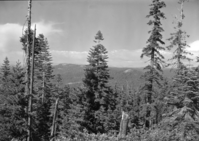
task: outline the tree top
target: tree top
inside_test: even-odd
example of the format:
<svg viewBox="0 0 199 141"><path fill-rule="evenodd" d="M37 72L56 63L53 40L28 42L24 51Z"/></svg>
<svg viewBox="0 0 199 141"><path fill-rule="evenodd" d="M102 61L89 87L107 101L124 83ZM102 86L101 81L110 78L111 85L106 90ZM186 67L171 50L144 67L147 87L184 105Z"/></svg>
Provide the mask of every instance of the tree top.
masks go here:
<svg viewBox="0 0 199 141"><path fill-rule="evenodd" d="M104 40L103 36L100 30L99 30L96 35L95 38L97 40Z"/></svg>

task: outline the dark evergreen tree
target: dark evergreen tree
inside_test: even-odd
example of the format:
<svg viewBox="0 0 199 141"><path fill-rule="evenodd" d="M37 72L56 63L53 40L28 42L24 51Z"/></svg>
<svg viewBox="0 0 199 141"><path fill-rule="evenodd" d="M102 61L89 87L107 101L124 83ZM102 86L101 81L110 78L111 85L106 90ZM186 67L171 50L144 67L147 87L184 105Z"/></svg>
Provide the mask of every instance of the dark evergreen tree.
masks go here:
<svg viewBox="0 0 199 141"><path fill-rule="evenodd" d="M2 134L0 136L2 141L3 140L10 140L13 138L21 139L25 138L26 134L26 124L25 120L27 117L26 112L26 108L27 102L26 97L24 94L24 74L25 74L23 69L20 64L20 62L17 62L13 69L5 69L10 71L9 72L10 78L5 81L7 85L4 85L4 89L5 88L9 85L9 88L2 90L1 95L3 91L4 97L3 99L2 94L0 99L2 100L1 104L0 115L1 120L0 121L0 129ZM8 58L7 61L5 62L8 62Z"/></svg>
<svg viewBox="0 0 199 141"><path fill-rule="evenodd" d="M188 1L186 0L179 0L178 4L179 3L181 7L180 12L180 19L177 21L176 32L171 34L171 39L170 37L171 44L168 48L170 49L174 47L176 47L175 51L174 49L173 57L170 59L174 61L174 63L170 65L175 65L177 69L176 70L175 77L174 75L172 86L169 95L167 96L168 104L171 108L170 112L167 114L167 118L165 118L166 127L172 132L177 139L184 140L198 140L199 138L199 122L198 95L199 97L198 88L198 84L199 80L198 77L198 73L197 71L192 69L193 68L187 68L185 61L191 61L191 60L188 55L191 55L191 53L187 52L186 48L188 47L186 40L187 37L189 37L186 33L186 32L182 30L183 20L185 18L183 7L185 1Z"/></svg>
<svg viewBox="0 0 199 141"><path fill-rule="evenodd" d="M62 80L61 75L59 74L57 74L55 78L55 83L53 87L53 93L54 95L52 99L54 103L52 104L53 122L52 122L53 124L51 130L51 138L56 139L61 132L62 130L62 124L64 123L63 120L68 117L69 103L70 105L69 94L70 90L68 86L64 86Z"/></svg>
<svg viewBox="0 0 199 141"><path fill-rule="evenodd" d="M2 65L1 70L1 78L2 82L4 82L8 81L8 79L11 73L10 70L11 72L10 64L8 58L6 57Z"/></svg>
<svg viewBox="0 0 199 141"><path fill-rule="evenodd" d="M168 96L168 104L173 106L172 110L168 113L163 123L165 123L166 130L169 130L172 134L172 135L181 140L198 140L199 138L199 109L198 105L199 97L199 91L198 93L199 88L198 85L199 81L199 77L198 73L194 70L186 70L182 75L184 76L182 77L178 75L174 78L174 83L178 83L178 87L173 87L171 92ZM180 81L182 83L179 83L179 79Z"/></svg>
<svg viewBox="0 0 199 141"><path fill-rule="evenodd" d="M21 139L25 138L26 128L26 123L25 121L27 117L26 109L27 101L27 97L24 92L25 92L25 85L24 80L25 76L25 72L19 61L15 64L17 65L13 67L11 75L11 83L12 91L12 95L10 95L10 99L12 99L12 101L11 105L14 107L15 107L12 112L13 112L13 117L11 120L13 124L12 128L11 129L12 137L16 138Z"/></svg>
<svg viewBox="0 0 199 141"><path fill-rule="evenodd" d="M121 112L124 106L122 102L125 98L123 98L123 94L124 94L123 92L117 84L116 84L111 92L112 93L111 95L112 97L110 99L110 104L105 116L104 117L105 129L106 133L118 134L119 132L120 123L121 119Z"/></svg>
<svg viewBox="0 0 199 141"><path fill-rule="evenodd" d="M9 86L11 75L11 70L9 61L7 57L6 57L1 67L1 76L0 74L1 81L1 93L5 95L3 96L9 95L10 85Z"/></svg>
<svg viewBox="0 0 199 141"><path fill-rule="evenodd" d="M70 91L68 91L68 95L67 97L67 92L65 96L64 95L63 103L63 107L64 109L62 115L63 120L62 121L61 132L62 130L62 135L72 138L75 138L75 136L82 132L84 132L84 129L86 129L84 120L85 112L87 109L85 99L85 92L84 88L79 87L75 88L70 88ZM65 100L65 104L64 102Z"/></svg>
<svg viewBox="0 0 199 141"><path fill-rule="evenodd" d="M70 103L71 105L70 93L71 95L71 88L68 86L62 86L60 90L58 91L60 91L59 96L59 103L57 111L58 111L57 115L56 126L56 136L60 136L61 134L63 137L63 132L67 137L66 133L68 132L72 133L70 129L73 129L64 125L68 125L69 121L69 119L75 119L75 116L72 116L72 115L69 110L71 110Z"/></svg>
<svg viewBox="0 0 199 141"><path fill-rule="evenodd" d="M153 19L149 20L148 25L152 26L152 30L149 31L150 36L148 40L147 41L147 46L143 48L141 56L141 58L145 57L149 57L150 64L148 65L144 68L146 71L143 77L145 79L145 83L143 88L142 90L144 94L145 111L144 113L146 117L146 127L150 127L150 123L152 119L151 114L152 105L150 105L154 102L155 88L155 87L160 86L161 86L161 82L163 78L162 75L162 68L164 65L164 56L160 53L166 49L160 45L166 44L162 41L162 36L161 32L165 31L162 29L161 19L165 19L165 16L161 9L167 6L165 4L163 1L157 0L153 0L151 6L149 13L149 15L147 15L147 19L151 17Z"/></svg>
<svg viewBox="0 0 199 141"><path fill-rule="evenodd" d="M179 93L179 95L183 94L181 92L182 90L180 86L183 85L184 85L185 81L184 82L184 77L186 77L186 73L188 70L188 69L185 63L187 61L191 61L190 57L188 56L192 54L185 49L190 46L187 45L187 43L186 38L189 37L186 33L186 32L182 30L183 22L185 16L183 12L184 11L183 6L185 1L188 1L186 0L179 0L178 3L179 3L181 8L180 11L180 17L178 20L176 16L176 26L175 28L174 26L175 32L171 34L171 36L168 40L171 42L169 46L166 48L171 49L175 48L173 53L173 57L170 60L174 62L168 65L176 67L175 74L172 85L171 93L175 93L175 94ZM175 97L175 96L176 95L172 96Z"/></svg>
<svg viewBox="0 0 199 141"><path fill-rule="evenodd" d="M169 109L168 108L165 102L165 99L163 99L167 96L171 89L170 90L170 85L168 81L167 79L166 81L165 77L163 81L162 85L163 83L161 90L160 88L158 92L155 96L155 102L153 104L154 118L153 122L156 123L158 123L162 121L163 117L163 115L165 115Z"/></svg>
<svg viewBox="0 0 199 141"><path fill-rule="evenodd" d="M52 81L54 77L53 72L52 63L52 59L49 50L48 42L44 35L40 34L36 39L36 45L35 49L36 53L35 58L35 81L34 90L36 95L35 96L35 101L36 119L37 123L36 126L37 130L35 134L41 139L44 140L49 140L50 136L50 131L52 123L52 112L51 114L52 103L54 103L53 98L53 86Z"/></svg>
<svg viewBox="0 0 199 141"><path fill-rule="evenodd" d="M168 65L171 66L178 68L177 69L176 75L179 75L177 74L182 72L179 72L186 68L185 61L191 61L190 57L187 56L192 54L186 50L189 45L187 43L186 38L190 37L188 36L186 32L182 30L183 22L185 16L183 12L184 11L183 8L184 2L188 0L179 0L178 2L181 6L180 13L180 17L178 20L176 16L175 18L176 26L174 27L175 31L174 33L171 33L171 37L168 40L170 41L170 45L167 48L170 50L174 48L173 55L171 59L168 59L173 62Z"/></svg>
<svg viewBox="0 0 199 141"><path fill-rule="evenodd" d="M1 67L0 77L1 79L0 84L0 88L1 104L5 105L10 94L11 93L10 88L10 82L11 74L11 70L8 58L6 57Z"/></svg>
<svg viewBox="0 0 199 141"><path fill-rule="evenodd" d="M89 64L89 65L86 66L85 73L85 78L83 79L83 83L86 89L85 95L86 94L85 98L86 102L85 106L86 108L85 115L84 119L85 123L84 125L89 132L91 132L95 133L99 132L103 133L104 131L103 118L103 114L108 110L109 106L110 88L108 85L108 81L110 77L108 70L107 59L108 59L107 52L106 48L101 44L101 41L104 40L102 34L99 30L95 37L95 38L94 42L98 45L93 46L90 50L87 60Z"/></svg>
<svg viewBox="0 0 199 141"><path fill-rule="evenodd" d="M41 139L39 140L49 140L50 136L50 128L52 124L51 110L53 101L52 96L53 98L53 86L52 82L54 75L51 73L53 73L52 62L51 54L49 52L49 48L47 39L41 34L39 34L35 39L35 54L34 52L35 58L35 65L34 69L35 75L34 73L33 103L33 112L32 116L34 117L33 120L33 128L34 128L33 132L33 136L39 138ZM25 49L27 38L27 31L20 40L23 46L23 50L26 51ZM32 57L33 53L31 51L30 56ZM32 40L30 40L30 43L32 47ZM31 31L31 36L33 36L32 32Z"/></svg>
<svg viewBox="0 0 199 141"><path fill-rule="evenodd" d="M1 137L1 140L8 140L10 139L9 135L10 136L9 130L10 126L13 126L9 123L10 121L11 114L10 112L10 108L9 101L8 103L10 93L9 89L10 75L11 75L9 61L7 57L6 57L4 61L2 66L1 67L1 74L0 79L1 77L0 94L0 108L1 106L0 113L0 130L2 134L0 137Z"/></svg>

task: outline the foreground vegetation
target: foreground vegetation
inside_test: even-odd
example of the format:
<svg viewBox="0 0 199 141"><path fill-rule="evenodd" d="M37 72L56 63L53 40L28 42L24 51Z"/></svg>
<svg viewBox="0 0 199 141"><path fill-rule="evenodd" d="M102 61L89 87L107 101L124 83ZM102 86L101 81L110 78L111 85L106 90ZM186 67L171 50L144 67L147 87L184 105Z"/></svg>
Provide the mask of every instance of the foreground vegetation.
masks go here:
<svg viewBox="0 0 199 141"><path fill-rule="evenodd" d="M41 141L57 140L66 141L117 141L121 140L126 141L199 141L199 71L198 67L191 67L186 65L186 61L192 61L189 57L190 53L186 51L187 46L186 41L187 35L182 29L184 16L183 11L183 5L186 0L178 0L181 7L180 17L174 31L169 39L171 44L165 48L162 34L163 30L161 23L165 16L161 9L166 7L165 2L158 0L153 0L150 6L148 25L152 27L149 32L149 36L146 47L143 48L141 56L149 58L150 63L144 68L145 73L142 77L145 83L135 90L129 84L122 86L116 84L113 86L109 86L110 77L107 63L108 59L107 51L101 42L104 40L102 32L98 31L94 39L94 46L90 49L87 60L88 64L85 69L85 74L82 81L82 85L76 88L65 86L62 82L61 75L53 75L52 59L50 53L47 39L41 34L34 38L35 32L27 30L20 40L26 54L29 50L30 59L34 60L34 67L29 73L35 74L30 78L33 82L33 89L32 94L27 94L27 89L29 89L28 80L29 75L18 61L14 67L10 66L8 58L5 58L3 65L1 66L0 83L0 141L17 140L25 140L30 136L30 140ZM171 81L163 77L162 69L167 66L175 65L175 74ZM161 51L174 49L172 63L166 63ZM30 45L35 47L34 52L27 49L27 40ZM29 104L31 98L31 105Z"/></svg>

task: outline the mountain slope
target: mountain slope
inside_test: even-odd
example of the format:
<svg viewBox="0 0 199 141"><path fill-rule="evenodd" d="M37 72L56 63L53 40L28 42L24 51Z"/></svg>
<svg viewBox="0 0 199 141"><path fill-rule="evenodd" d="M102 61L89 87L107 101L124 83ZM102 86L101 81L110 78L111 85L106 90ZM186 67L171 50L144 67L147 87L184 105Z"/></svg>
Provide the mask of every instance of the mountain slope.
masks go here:
<svg viewBox="0 0 199 141"><path fill-rule="evenodd" d="M144 71L143 72L143 68L125 68L109 67L109 72L112 79L110 81L110 85L113 85L117 84L122 86L125 85L132 86L133 88L137 88L138 87L142 84L143 80L139 77L141 77ZM82 80L84 77L84 71L85 65L67 64L60 64L54 66L54 74L61 74L63 81L64 84L81 84ZM173 75L173 71L172 73L169 69L165 69L167 70L164 70L164 75L169 78L171 78Z"/></svg>

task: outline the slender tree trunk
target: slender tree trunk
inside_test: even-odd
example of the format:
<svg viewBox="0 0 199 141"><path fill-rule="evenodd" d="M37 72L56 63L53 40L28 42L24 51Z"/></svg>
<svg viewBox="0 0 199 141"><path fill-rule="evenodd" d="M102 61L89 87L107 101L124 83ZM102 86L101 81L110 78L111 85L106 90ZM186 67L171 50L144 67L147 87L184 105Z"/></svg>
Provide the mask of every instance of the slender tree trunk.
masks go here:
<svg viewBox="0 0 199 141"><path fill-rule="evenodd" d="M181 24L183 21L184 17L183 10L184 0L182 0L181 5Z"/></svg>
<svg viewBox="0 0 199 141"><path fill-rule="evenodd" d="M30 111L29 113L30 107L29 107L31 99L30 92L30 46L31 30L31 12L32 0L29 0L28 7L28 30L27 41L26 56L26 79L25 77L26 81L26 85L25 92L28 97L29 97L29 101L27 111L28 109L27 113L28 111L28 128L27 132L28 136L27 137L27 141L30 141L31 139L31 117L30 113L31 115Z"/></svg>
<svg viewBox="0 0 199 141"><path fill-rule="evenodd" d="M42 99L42 103L44 103L45 91L45 72L43 72L43 82L42 86L43 88Z"/></svg>
<svg viewBox="0 0 199 141"><path fill-rule="evenodd" d="M182 36L181 38L182 34L181 36L182 33L180 33L178 47L178 52L177 50L178 56L178 65L177 63L178 67L177 65L178 70L181 70L182 69L181 56L182 52L181 45ZM180 19L179 23L178 27L179 25L179 29L180 31L183 23L184 16L183 12L183 8L184 0L182 0L180 4L181 4L180 15Z"/></svg>
<svg viewBox="0 0 199 141"><path fill-rule="evenodd" d="M30 139L31 137L31 125L32 121L31 123L32 117L31 119L32 107L32 102L33 90L34 76L34 54L35 44L34 46L36 31L36 24L35 26L33 38L32 51L32 59L31 70L31 74L30 89L29 101L28 106L28 115L29 113L28 120L28 126L29 128L28 141L32 140Z"/></svg>
<svg viewBox="0 0 199 141"><path fill-rule="evenodd" d="M57 111L58 106L59 102L59 98L57 98L55 104L54 114L53 117L53 121L51 133L51 141L54 141L55 134L56 132L55 133L56 128L55 130L56 125Z"/></svg>
<svg viewBox="0 0 199 141"><path fill-rule="evenodd" d="M155 63L154 56L155 53L153 48L151 55L152 53L151 58L151 69L152 67L151 73L151 77L149 81L150 81L149 92L148 101L147 101L150 105L152 102L152 95L153 91L152 93L153 89L153 81L154 67L154 61ZM155 47L154 46L154 48L155 48Z"/></svg>
<svg viewBox="0 0 199 141"><path fill-rule="evenodd" d="M179 75L179 70L181 70L181 64L180 57L181 53L182 53L180 48L180 44L178 44L178 48L177 52L178 56L177 61L177 66L178 72L177 72Z"/></svg>
<svg viewBox="0 0 199 141"><path fill-rule="evenodd" d="M152 99L153 95L152 97L153 89L153 81L154 67L154 60L155 62L154 57L154 53L155 55L154 49L152 49L151 58L151 76L149 77L151 77L149 81L150 84L149 85L148 91L149 90L147 98L147 105L151 105L152 103ZM146 116L145 127L149 127L148 128L150 127L152 122L151 115L151 110L147 109L146 113L147 111Z"/></svg>

